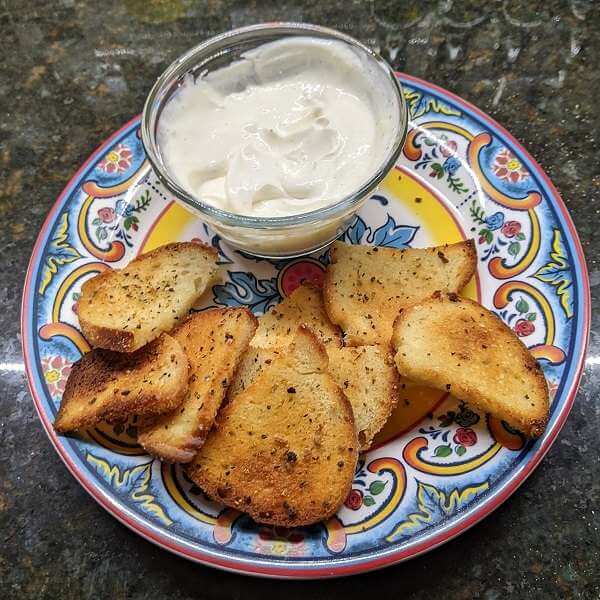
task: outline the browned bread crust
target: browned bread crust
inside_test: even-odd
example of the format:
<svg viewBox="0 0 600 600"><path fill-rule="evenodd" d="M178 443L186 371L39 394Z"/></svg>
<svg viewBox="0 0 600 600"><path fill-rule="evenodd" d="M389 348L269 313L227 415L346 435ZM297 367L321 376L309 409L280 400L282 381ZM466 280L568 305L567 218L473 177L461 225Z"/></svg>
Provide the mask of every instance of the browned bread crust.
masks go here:
<svg viewBox="0 0 600 600"><path fill-rule="evenodd" d="M127 419L131 415L149 416L171 411L180 405L187 388L188 362L183 349L177 341L167 334L163 334L158 338L132 354L123 354L101 349L94 349L74 364L68 379L57 418L54 424L55 429L62 433L92 426L103 420L111 421Z"/></svg>
<svg viewBox="0 0 600 600"><path fill-rule="evenodd" d="M136 258L122 269L105 271L85 282L81 290L82 294L78 304L78 317L82 332L92 346L123 352L131 352L141 347L165 331L169 331L186 317L192 307L211 282L217 271L217 253L215 249L193 242L179 242L165 245Z"/></svg>
<svg viewBox="0 0 600 600"><path fill-rule="evenodd" d="M172 332L173 337L180 343L184 350L190 365L188 391L182 403L175 412L163 415L141 428L137 439L148 452L168 462L189 462L206 439L240 360L256 330L257 320L247 308L228 308L224 309L212 309L194 314L182 325Z"/></svg>

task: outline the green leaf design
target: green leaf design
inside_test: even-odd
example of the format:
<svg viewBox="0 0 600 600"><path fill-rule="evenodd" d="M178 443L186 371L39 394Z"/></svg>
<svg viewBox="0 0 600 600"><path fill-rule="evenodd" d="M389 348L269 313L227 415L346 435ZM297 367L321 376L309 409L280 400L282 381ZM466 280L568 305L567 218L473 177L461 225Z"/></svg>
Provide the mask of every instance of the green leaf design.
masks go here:
<svg viewBox="0 0 600 600"><path fill-rule="evenodd" d="M465 193L468 189L464 184L460 178L450 175L448 175L447 179L450 189L459 194Z"/></svg>
<svg viewBox="0 0 600 600"><path fill-rule="evenodd" d="M485 222L484 218L485 214L483 209L474 201L473 201L470 208L470 214L475 222L479 224L483 224Z"/></svg>
<svg viewBox="0 0 600 600"><path fill-rule="evenodd" d="M520 250L520 243L515 241L509 244L508 248L508 252L512 257L517 256Z"/></svg>
<svg viewBox="0 0 600 600"><path fill-rule="evenodd" d="M516 239L521 241L525 240L526 236L521 232L519 232L515 237Z"/></svg>
<svg viewBox="0 0 600 600"><path fill-rule="evenodd" d="M131 208L135 212L141 212L145 211L148 207L150 203L151 199L150 194L148 189L136 200L136 204Z"/></svg>
<svg viewBox="0 0 600 600"><path fill-rule="evenodd" d="M158 519L167 526L172 525L172 521L164 509L156 500L155 496L151 493L150 486L152 470L152 461L127 469L122 469L116 465L112 465L106 460L87 452L86 457L87 462L94 467L97 473L118 493L127 495L140 509Z"/></svg>
<svg viewBox="0 0 600 600"><path fill-rule="evenodd" d="M487 243L490 244L493 242L493 233L489 230L487 230L484 236L486 240Z"/></svg>
<svg viewBox="0 0 600 600"><path fill-rule="evenodd" d="M466 453L466 449L464 446L460 445L456 447L455 451L458 456L461 456L465 454Z"/></svg>
<svg viewBox="0 0 600 600"><path fill-rule="evenodd" d="M571 319L573 315L572 280L570 269L570 265L567 258L560 230L554 229L553 235L552 250L550 254L551 260L545 265L540 268L533 276L540 281L550 284L559 298L561 306L567 318Z"/></svg>
<svg viewBox="0 0 600 600"><path fill-rule="evenodd" d="M526 318L530 321L533 322L536 320L536 313L529 313Z"/></svg>
<svg viewBox="0 0 600 600"><path fill-rule="evenodd" d="M102 220L99 218L97 217L92 220L92 225L97 226L101 225L102 224Z"/></svg>
<svg viewBox="0 0 600 600"><path fill-rule="evenodd" d="M400 539L404 539L447 517L456 513L475 497L489 489L489 482L485 482L466 487L461 490L453 489L449 494L430 484L417 481L417 511L407 515L407 518L396 524L385 539L389 542L394 542Z"/></svg>
<svg viewBox="0 0 600 600"><path fill-rule="evenodd" d="M106 227L98 227L96 230L96 236L99 241L102 241L108 238L108 233Z"/></svg>
<svg viewBox="0 0 600 600"><path fill-rule="evenodd" d="M469 211L471 216L475 222L481 225L485 223L485 212L478 200L473 200L470 207Z"/></svg>
<svg viewBox="0 0 600 600"><path fill-rule="evenodd" d="M368 507L372 506L375 504L375 500L370 496L368 495L363 498L363 504Z"/></svg>
<svg viewBox="0 0 600 600"><path fill-rule="evenodd" d="M529 306L526 300L522 298L520 298L517 302L515 306L516 310L521 314L527 313L529 310Z"/></svg>
<svg viewBox="0 0 600 600"><path fill-rule="evenodd" d="M133 224L135 224L139 222L138 218L132 215L126 217L123 223L125 230L129 230Z"/></svg>
<svg viewBox="0 0 600 600"><path fill-rule="evenodd" d="M54 277L58 272L61 266L73 262L82 256L76 248L71 245L69 238L69 213L63 213L60 218L55 232L45 257L45 262L42 272L39 292L42 296Z"/></svg>
<svg viewBox="0 0 600 600"><path fill-rule="evenodd" d="M436 447L434 452L434 456L439 457L447 457L451 455L452 453L452 449L450 445L441 445Z"/></svg>
<svg viewBox="0 0 600 600"><path fill-rule="evenodd" d="M444 170L442 165L438 163L432 163L431 166L432 171L433 171L438 179L442 178L444 174Z"/></svg>
<svg viewBox="0 0 600 600"><path fill-rule="evenodd" d="M386 482L379 480L377 480L370 484L369 488L369 492L373 495L377 495L381 493L384 489L386 484Z"/></svg>

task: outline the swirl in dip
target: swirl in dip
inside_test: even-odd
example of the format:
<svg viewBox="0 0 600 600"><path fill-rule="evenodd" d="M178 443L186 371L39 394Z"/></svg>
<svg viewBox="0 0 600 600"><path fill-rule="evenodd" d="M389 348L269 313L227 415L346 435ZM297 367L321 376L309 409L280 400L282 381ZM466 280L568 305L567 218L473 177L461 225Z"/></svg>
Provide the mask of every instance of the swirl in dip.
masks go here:
<svg viewBox="0 0 600 600"><path fill-rule="evenodd" d="M195 78L189 73L165 107L158 121L157 138L165 164L180 186L204 203L240 215L274 217L303 213L334 204L358 190L383 164L398 134L398 106L382 70L375 67L350 46L340 41L301 36L287 38L258 46L227 66Z"/></svg>

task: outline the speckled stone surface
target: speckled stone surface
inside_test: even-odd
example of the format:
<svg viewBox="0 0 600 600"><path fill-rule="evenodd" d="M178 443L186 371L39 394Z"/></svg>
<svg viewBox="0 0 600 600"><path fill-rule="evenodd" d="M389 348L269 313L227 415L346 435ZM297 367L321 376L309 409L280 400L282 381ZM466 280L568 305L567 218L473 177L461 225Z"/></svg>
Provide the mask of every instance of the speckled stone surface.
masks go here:
<svg viewBox="0 0 600 600"><path fill-rule="evenodd" d="M234 0L114 0L79 2L72 0L3 0L0 4L0 348L0 598L242 598L285 597L289 600L315 598L589 598L600 598L600 462L598 446L600 423L600 296L600 132L598 117L600 90L600 5L593 0L515 0L475 2L444 0L336 0L243 2ZM274 19L301 20L324 24L346 31L375 47L399 69L431 81L463 96L504 124L541 163L562 194L578 228L588 260L593 295L592 337L582 385L567 425L539 468L507 503L464 535L427 555L377 573L326 582L272 582L223 573L184 561L139 538L102 510L73 479L52 449L37 419L24 379L19 326L20 297L29 255L45 215L70 176L101 141L139 111L155 77L180 52L214 33L245 24Z"/></svg>

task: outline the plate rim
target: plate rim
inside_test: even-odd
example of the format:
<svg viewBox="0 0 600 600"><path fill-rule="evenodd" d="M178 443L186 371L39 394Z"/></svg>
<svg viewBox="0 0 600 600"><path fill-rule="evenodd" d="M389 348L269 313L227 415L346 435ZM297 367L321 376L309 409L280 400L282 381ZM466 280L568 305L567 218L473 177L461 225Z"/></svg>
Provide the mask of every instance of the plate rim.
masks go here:
<svg viewBox="0 0 600 600"><path fill-rule="evenodd" d="M175 538L135 513L90 479L85 471L80 469L59 439L43 409L42 403L35 389L32 365L28 350L29 332L32 314L30 309L32 276L49 232L65 202L76 186L81 175L113 141L140 119L140 115L134 116L99 145L88 157L70 179L50 209L37 236L29 261L24 284L21 307L21 340L27 385L39 418L48 437L66 467L83 488L112 516L145 539L164 549L195 562L240 574L287 579L312 579L336 577L371 571L415 557L446 543L485 518L514 493L540 463L556 439L572 408L580 383L589 341L591 313L591 294L586 260L575 225L561 196L543 169L516 138L482 110L455 94L430 82L398 71L399 79L426 89L431 89L476 115L518 148L550 191L554 205L570 235L569 241L581 275L582 322L580 336L580 352L562 410L542 439L533 447L528 461L510 473L496 491L462 516L403 547L377 550L355 558L332 557L325 565L323 561L287 564L266 559L227 556L227 551L194 548L191 542Z"/></svg>

